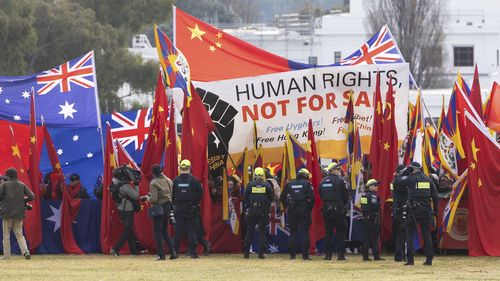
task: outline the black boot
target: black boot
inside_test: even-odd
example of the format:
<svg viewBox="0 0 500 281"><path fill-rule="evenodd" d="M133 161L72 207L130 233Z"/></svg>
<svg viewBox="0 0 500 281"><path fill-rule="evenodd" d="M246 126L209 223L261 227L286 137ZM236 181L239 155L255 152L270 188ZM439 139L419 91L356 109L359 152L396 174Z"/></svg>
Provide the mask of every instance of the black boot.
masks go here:
<svg viewBox="0 0 500 281"><path fill-rule="evenodd" d="M249 251L245 251L244 254L243 258L245 259L249 259Z"/></svg>
<svg viewBox="0 0 500 281"><path fill-rule="evenodd" d="M374 260L377 261L383 261L386 259L379 257L381 256L374 257Z"/></svg>
<svg viewBox="0 0 500 281"><path fill-rule="evenodd" d="M291 260L295 260L296 256L295 254L290 253L290 255L289 259Z"/></svg>
<svg viewBox="0 0 500 281"><path fill-rule="evenodd" d="M346 260L345 256L342 252L342 254L338 254L337 260L340 261Z"/></svg>
<svg viewBox="0 0 500 281"><path fill-rule="evenodd" d="M412 259L408 259L408 261L403 265L409 266L413 266L414 264L414 260Z"/></svg>
<svg viewBox="0 0 500 281"><path fill-rule="evenodd" d="M325 256L324 260L332 260L332 253L326 253Z"/></svg>
<svg viewBox="0 0 500 281"><path fill-rule="evenodd" d="M303 260L312 260L309 256L309 254L303 254L302 257Z"/></svg>
<svg viewBox="0 0 500 281"><path fill-rule="evenodd" d="M363 261L371 261L371 259L367 256L369 255L363 255Z"/></svg>
<svg viewBox="0 0 500 281"><path fill-rule="evenodd" d="M426 257L426 261L422 264L428 266L432 266L432 259L434 258L430 257Z"/></svg>
<svg viewBox="0 0 500 281"><path fill-rule="evenodd" d="M264 255L265 254L261 252L261 253L258 254L258 258L261 259L265 259Z"/></svg>

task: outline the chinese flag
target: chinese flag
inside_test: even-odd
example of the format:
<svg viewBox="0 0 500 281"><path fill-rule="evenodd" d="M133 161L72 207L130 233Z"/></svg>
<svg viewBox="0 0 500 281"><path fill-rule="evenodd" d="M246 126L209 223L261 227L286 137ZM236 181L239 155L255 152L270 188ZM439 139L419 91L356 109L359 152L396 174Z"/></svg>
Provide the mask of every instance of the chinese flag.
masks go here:
<svg viewBox="0 0 500 281"><path fill-rule="evenodd" d="M121 166L126 165L136 170L140 170L140 169L137 164L127 151L119 141L116 141L116 147L117 161L118 159L117 164Z"/></svg>
<svg viewBox="0 0 500 281"><path fill-rule="evenodd" d="M175 30L175 44L183 53L189 62L192 80L197 81L213 81L236 78L262 75L272 73L289 71L292 69L298 69L306 67L303 64L295 63L256 47L208 24L192 16L177 8L174 8Z"/></svg>
<svg viewBox="0 0 500 281"><path fill-rule="evenodd" d="M484 119L487 127L496 132L500 134L500 85L496 82L494 82L485 110L484 115Z"/></svg>
<svg viewBox="0 0 500 281"><path fill-rule="evenodd" d="M35 198L31 203L33 207L32 211L27 212L24 221L24 225L27 239L29 242L30 251L32 251L40 245L42 241L41 222L41 194L40 190L41 176L39 167L40 159L40 153L38 145L36 120L34 96L33 88L32 87L30 111L30 140L29 163L29 172L30 184L26 183L34 194Z"/></svg>
<svg viewBox="0 0 500 281"><path fill-rule="evenodd" d="M109 188L111 184L113 176L112 174L114 169L118 167L117 158L113 144L114 140L111 132L111 128L109 124L107 124L106 135L106 139L104 155L103 186L103 192L101 214L101 230L100 234L101 248L103 253L107 253L118 240L123 230L123 226L120 220L118 211L115 204L112 200ZM120 252L121 253L129 253L128 242Z"/></svg>
<svg viewBox="0 0 500 281"><path fill-rule="evenodd" d="M374 95L374 110L373 114L374 118L372 136L371 135L370 153L369 158L371 161L372 166L371 167L371 171L372 175L377 175L379 166L377 161L380 157L380 140L382 133L382 128L383 108L381 99L380 84L380 73L377 73L376 88Z"/></svg>
<svg viewBox="0 0 500 281"><path fill-rule="evenodd" d="M319 195L319 185L322 179L322 172L320 166L319 160L318 153L315 140L314 131L311 118L309 119L308 128L308 140L310 149L307 154L307 168L311 174L311 182L313 187L315 202L312 212L312 221L311 225L309 229L310 239L310 248L309 250L311 254L315 254L316 242L325 236L324 228L324 224L323 219L321 215L321 210L322 202Z"/></svg>
<svg viewBox="0 0 500 281"><path fill-rule="evenodd" d="M398 141L394 115L395 114L394 93L391 78L386 96L384 115L382 120L383 124L381 139L381 143L379 159L374 165L378 165L377 174L373 174L373 177L381 183L378 190L378 195L382 203L381 206L382 211L381 222L381 242L387 241L390 238L392 230L392 223L391 214L389 206L386 206L386 201L390 196L390 184L393 179L393 174L398 163Z"/></svg>
<svg viewBox="0 0 500 281"><path fill-rule="evenodd" d="M483 116L482 109L481 89L480 88L479 77L477 63L475 66L475 70L473 78L473 82L472 84L469 98L471 103L475 110L479 115L479 116Z"/></svg>
<svg viewBox="0 0 500 281"><path fill-rule="evenodd" d="M77 244L74 238L72 225L79 211L81 199L75 199L70 196L64 180L64 176L53 142L46 126L42 124L47 151L53 168L53 172L59 179L62 184L63 194L61 205L61 239L65 253L70 254L82 254L84 253Z"/></svg>
<svg viewBox="0 0 500 281"><path fill-rule="evenodd" d="M172 102L170 105L170 110L168 126L168 130L165 145L165 158L163 170L164 174L171 179L174 179L178 174L178 164L179 166L177 143L177 130L175 120L175 107Z"/></svg>
<svg viewBox="0 0 500 281"><path fill-rule="evenodd" d="M464 133L466 138L465 149L467 154L468 172L469 194L468 245L469 255L474 256L500 256L500 242L497 235L500 231L500 220L498 220L498 214L500 214L500 175L500 162L498 158L500 154L500 145L487 133L487 128L468 112L465 112L467 129Z"/></svg>
<svg viewBox="0 0 500 281"><path fill-rule="evenodd" d="M182 142L181 149L182 159L188 159L191 163L191 174L200 180L203 187L202 212L203 223L208 241L211 231L211 206L209 189L208 184L208 148L207 144L208 140L208 134L216 128L209 116L207 111L193 85L191 84L192 99L188 107L185 97L184 104L182 126Z"/></svg>
<svg viewBox="0 0 500 281"><path fill-rule="evenodd" d="M141 165L141 171L143 175L139 187L140 196L146 195L149 191L149 184L152 177L151 167L155 164L160 164L164 153L165 145L165 133L168 110L168 106L165 86L164 86L161 74L158 75L157 83L153 105L153 110L151 122L149 129L148 139L146 140L145 149ZM147 210L144 209L135 215L134 227L136 236L143 246L152 252L156 248L152 231L151 219L147 218Z"/></svg>

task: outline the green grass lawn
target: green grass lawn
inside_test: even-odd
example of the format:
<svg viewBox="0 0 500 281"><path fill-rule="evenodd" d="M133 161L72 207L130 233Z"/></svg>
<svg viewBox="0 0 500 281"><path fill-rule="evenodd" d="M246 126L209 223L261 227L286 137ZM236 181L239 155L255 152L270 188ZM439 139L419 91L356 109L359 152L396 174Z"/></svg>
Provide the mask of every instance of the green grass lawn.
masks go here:
<svg viewBox="0 0 500 281"><path fill-rule="evenodd" d="M34 255L31 260L25 260L19 256L14 256L8 260L0 261L0 280L160 280L284 280L288 281L297 280L441 280L450 279L473 280L500 280L500 258L488 257L475 258L464 256L437 256L432 267L423 266L424 257L416 257L416 265L412 267L405 266L401 263L394 263L391 256L385 256L386 261L374 262L361 262L361 255L347 255L347 261L341 262L335 260L325 261L320 257L313 256L313 261L288 260L288 255L267 255L265 260L258 260L255 254L251 256L250 260L243 260L241 255L233 255L213 254L208 257L202 257L196 260L183 256L179 259L172 261L168 260L159 262L153 261L154 256L126 256L114 257L102 255Z"/></svg>

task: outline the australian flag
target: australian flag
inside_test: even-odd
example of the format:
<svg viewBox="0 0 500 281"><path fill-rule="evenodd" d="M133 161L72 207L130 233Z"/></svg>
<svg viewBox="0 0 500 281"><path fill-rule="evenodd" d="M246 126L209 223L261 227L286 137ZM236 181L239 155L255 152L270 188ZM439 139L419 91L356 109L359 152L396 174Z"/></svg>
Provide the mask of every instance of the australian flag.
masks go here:
<svg viewBox="0 0 500 281"><path fill-rule="evenodd" d="M29 123L30 92L33 87L35 94L35 105L38 123L42 115L48 127L68 128L99 127L99 116L97 96L97 90L95 78L94 55L93 50L91 52L46 71L30 75L13 77L7 76L0 76L0 97L2 105L0 109L0 119L24 123Z"/></svg>

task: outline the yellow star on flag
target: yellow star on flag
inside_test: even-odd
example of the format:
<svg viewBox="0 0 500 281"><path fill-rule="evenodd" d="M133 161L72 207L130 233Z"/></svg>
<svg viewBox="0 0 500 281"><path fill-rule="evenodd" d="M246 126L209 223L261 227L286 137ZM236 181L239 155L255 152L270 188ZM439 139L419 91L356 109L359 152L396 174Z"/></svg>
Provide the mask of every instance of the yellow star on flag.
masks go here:
<svg viewBox="0 0 500 281"><path fill-rule="evenodd" d="M36 144L36 137L35 136L31 136L30 141L30 142L34 144L35 142Z"/></svg>
<svg viewBox="0 0 500 281"><path fill-rule="evenodd" d="M165 111L163 107L161 106L159 106L159 112L164 112Z"/></svg>
<svg viewBox="0 0 500 281"><path fill-rule="evenodd" d="M475 162L471 162L470 168L471 167L474 171L476 167L476 163Z"/></svg>
<svg viewBox="0 0 500 281"><path fill-rule="evenodd" d="M20 170L21 175L22 174L26 173L25 172L25 171L22 167Z"/></svg>
<svg viewBox="0 0 500 281"><path fill-rule="evenodd" d="M477 152L481 150L480 149L476 147L474 137L471 143L471 146L473 155L473 159L476 161L477 161Z"/></svg>
<svg viewBox="0 0 500 281"><path fill-rule="evenodd" d="M377 114L381 115L382 111L381 107L381 103L379 100L377 103L376 110Z"/></svg>
<svg viewBox="0 0 500 281"><path fill-rule="evenodd" d="M172 144L171 143L169 139L167 139L166 143L166 147L168 147Z"/></svg>
<svg viewBox="0 0 500 281"><path fill-rule="evenodd" d="M384 150L386 150L387 151L390 147L389 143L387 142L385 143L384 144Z"/></svg>
<svg viewBox="0 0 500 281"><path fill-rule="evenodd" d="M19 148L17 145L11 147L12 149L12 156L16 156L20 158L21 158Z"/></svg>
<svg viewBox="0 0 500 281"><path fill-rule="evenodd" d="M478 180L478 187L482 187L482 183L480 177Z"/></svg>
<svg viewBox="0 0 500 281"><path fill-rule="evenodd" d="M216 49L215 48L212 44L209 48L209 49L211 52L215 52Z"/></svg>
<svg viewBox="0 0 500 281"><path fill-rule="evenodd" d="M191 33L191 40L195 38L197 38L201 41L203 41L202 36L207 32L201 31L196 23L194 28L192 28L188 27Z"/></svg>
<svg viewBox="0 0 500 281"><path fill-rule="evenodd" d="M195 132L193 127L191 131L192 132L192 136L194 136Z"/></svg>
<svg viewBox="0 0 500 281"><path fill-rule="evenodd" d="M223 36L224 35L220 32L218 32L216 36L217 36L218 39L221 39Z"/></svg>
<svg viewBox="0 0 500 281"><path fill-rule="evenodd" d="M61 168L61 166L59 162L56 162L55 164L55 168L56 170L60 170Z"/></svg>
<svg viewBox="0 0 500 281"><path fill-rule="evenodd" d="M215 44L218 48L222 48L222 44L220 42L216 42Z"/></svg>

